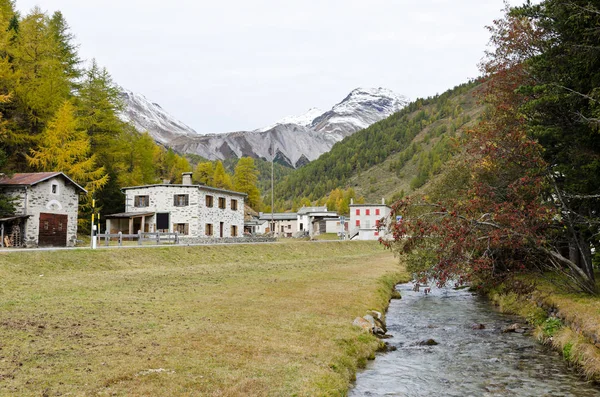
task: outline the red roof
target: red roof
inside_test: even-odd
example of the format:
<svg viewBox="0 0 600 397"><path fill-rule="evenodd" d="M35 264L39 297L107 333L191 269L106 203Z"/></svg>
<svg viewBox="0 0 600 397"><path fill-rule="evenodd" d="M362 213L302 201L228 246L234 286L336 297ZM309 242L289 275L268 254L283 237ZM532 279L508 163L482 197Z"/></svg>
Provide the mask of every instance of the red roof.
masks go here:
<svg viewBox="0 0 600 397"><path fill-rule="evenodd" d="M0 177L0 185L16 185L31 186L47 180L53 177L57 176L61 176L81 190L81 191L86 192L86 190L79 185L74 181L63 173L61 172L40 172L38 173L17 173L12 175L12 177L4 176Z"/></svg>

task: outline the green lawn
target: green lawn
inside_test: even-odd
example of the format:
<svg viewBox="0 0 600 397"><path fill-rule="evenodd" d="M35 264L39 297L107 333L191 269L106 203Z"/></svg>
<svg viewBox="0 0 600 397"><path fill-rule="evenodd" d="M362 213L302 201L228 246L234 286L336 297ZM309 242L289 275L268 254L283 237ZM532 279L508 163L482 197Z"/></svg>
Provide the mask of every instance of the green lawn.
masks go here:
<svg viewBox="0 0 600 397"><path fill-rule="evenodd" d="M344 395L358 365L362 365L378 346L378 340L351 327L352 320L369 310L385 308L392 284L406 277L396 259L374 242L291 242L280 244L146 248L0 253L0 395L97 395L158 396L181 395L231 396L246 395L283 396Z"/></svg>

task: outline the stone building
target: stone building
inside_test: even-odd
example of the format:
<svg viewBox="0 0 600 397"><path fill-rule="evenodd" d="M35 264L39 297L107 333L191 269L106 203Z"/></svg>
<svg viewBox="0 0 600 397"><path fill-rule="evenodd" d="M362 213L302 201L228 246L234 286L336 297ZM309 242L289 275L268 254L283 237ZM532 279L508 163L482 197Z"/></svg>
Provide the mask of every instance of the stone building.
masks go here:
<svg viewBox="0 0 600 397"><path fill-rule="evenodd" d="M42 172L40 173L16 173L12 177L4 176L0 177L0 190L9 197L13 197L16 210L14 215L0 219L1 246L24 246L28 247L47 246L74 246L77 238L77 223L79 195L87 191L62 172Z"/></svg>
<svg viewBox="0 0 600 397"><path fill-rule="evenodd" d="M120 231L129 234L133 234L139 231L145 232L178 232L181 238L217 238L242 237L244 229L244 200L247 194L200 185L192 184L191 173L184 173L182 184L160 184L122 188L125 197L125 213L106 215L108 233L116 233Z"/></svg>

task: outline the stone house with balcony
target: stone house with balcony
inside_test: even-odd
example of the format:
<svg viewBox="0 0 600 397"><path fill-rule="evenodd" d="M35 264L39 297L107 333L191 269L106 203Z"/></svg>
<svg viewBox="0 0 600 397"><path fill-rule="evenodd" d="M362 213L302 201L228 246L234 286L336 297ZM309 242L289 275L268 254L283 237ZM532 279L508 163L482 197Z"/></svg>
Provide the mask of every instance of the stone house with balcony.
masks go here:
<svg viewBox="0 0 600 397"><path fill-rule="evenodd" d="M7 196L14 199L15 211L13 215L0 218L0 246L30 247L47 246L62 247L75 245L77 238L77 225L79 198L80 194L86 194L86 190L62 172L41 172L37 173L17 173L11 176L0 176L0 191Z"/></svg>
<svg viewBox="0 0 600 397"><path fill-rule="evenodd" d="M383 198L381 204L350 204L350 219L348 229L349 229L350 239L367 240L377 240L381 237L384 237L385 231L381 230L378 230L380 221L383 218L389 218L391 211L391 207L387 206Z"/></svg>
<svg viewBox="0 0 600 397"><path fill-rule="evenodd" d="M107 231L112 234L120 231L127 234L135 234L140 230L144 232L178 232L181 239L206 238L219 238L242 237L244 229L244 200L247 194L228 190L215 188L203 185L192 184L191 173L184 173L182 184L160 184L130 187L121 189L125 195L125 213L106 215L107 223Z"/></svg>

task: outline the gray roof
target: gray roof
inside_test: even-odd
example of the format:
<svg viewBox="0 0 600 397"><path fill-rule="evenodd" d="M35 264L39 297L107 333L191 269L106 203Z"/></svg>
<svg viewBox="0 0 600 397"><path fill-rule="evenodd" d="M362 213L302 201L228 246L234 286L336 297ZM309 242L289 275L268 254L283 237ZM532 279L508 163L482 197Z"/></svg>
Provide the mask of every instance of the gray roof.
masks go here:
<svg viewBox="0 0 600 397"><path fill-rule="evenodd" d="M276 213L270 214L272 213L260 213L260 219L263 220L267 220L267 221L272 219L277 220L297 220L297 213Z"/></svg>
<svg viewBox="0 0 600 397"><path fill-rule="evenodd" d="M150 216L155 215L155 212L125 212L123 213L118 213L114 214L104 215L104 218L110 218L108 219L119 218L132 218L144 216Z"/></svg>

